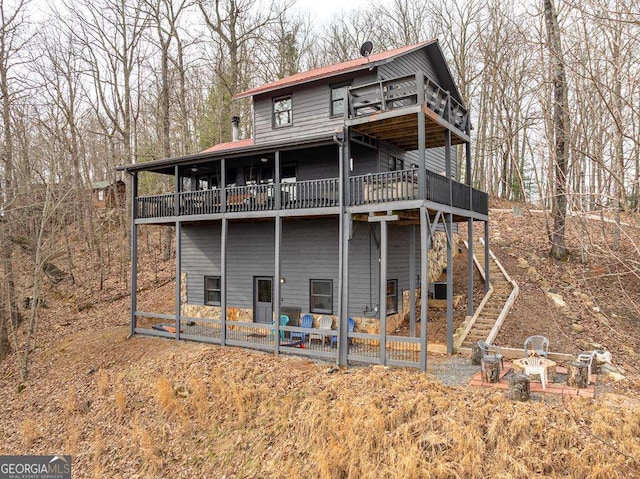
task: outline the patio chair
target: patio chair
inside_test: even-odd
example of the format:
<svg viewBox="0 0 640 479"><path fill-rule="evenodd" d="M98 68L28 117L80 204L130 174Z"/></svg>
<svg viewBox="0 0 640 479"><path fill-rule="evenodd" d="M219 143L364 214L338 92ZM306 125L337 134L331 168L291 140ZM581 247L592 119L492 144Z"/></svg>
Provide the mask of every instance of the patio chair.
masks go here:
<svg viewBox="0 0 640 479"><path fill-rule="evenodd" d="M286 315L281 315L280 318L280 326L285 326L287 325L289 321L289 317ZM285 331L281 330L280 333L280 341L284 340L284 335ZM271 330L270 335L270 340L273 340L274 336L274 330ZM275 325L275 321L272 321L272 325Z"/></svg>
<svg viewBox="0 0 640 479"><path fill-rule="evenodd" d="M333 319L325 315L320 318L320 322L319 329L322 332L316 333L310 333L309 338L309 344L311 344L312 340L315 338L321 339L323 346L327 335L326 331L332 331Z"/></svg>
<svg viewBox="0 0 640 479"><path fill-rule="evenodd" d="M355 322L353 318L349 317L348 320L348 332L354 332ZM331 347L333 347L338 340L338 336L337 335L333 335L332 337L331 335Z"/></svg>
<svg viewBox="0 0 640 479"><path fill-rule="evenodd" d="M531 356L524 359L524 364L525 366L524 373L529 376L533 374L539 375L543 390L546 389L547 375L547 367L542 357L540 356Z"/></svg>
<svg viewBox="0 0 640 479"><path fill-rule="evenodd" d="M503 354L502 356L501 350L499 346L489 344L483 341L478 341L478 346L482 353L482 359L495 359L499 360L503 369L504 369Z"/></svg>
<svg viewBox="0 0 640 479"><path fill-rule="evenodd" d="M549 341L546 337L539 335L535 335L527 338L524 344L524 349L525 357L531 356L533 354L540 356L542 356L546 359L548 359L549 347Z"/></svg>
<svg viewBox="0 0 640 479"><path fill-rule="evenodd" d="M313 317L309 314L302 315L300 327L303 328L312 328L313 322ZM289 336L292 342L294 338L299 337L305 343L306 338L309 334L308 332L296 331L292 331Z"/></svg>
<svg viewBox="0 0 640 479"><path fill-rule="evenodd" d="M578 354L576 361L586 363L588 366L588 372L587 385L591 383L592 365L594 361L594 359L595 351L594 351L590 353L582 353Z"/></svg>

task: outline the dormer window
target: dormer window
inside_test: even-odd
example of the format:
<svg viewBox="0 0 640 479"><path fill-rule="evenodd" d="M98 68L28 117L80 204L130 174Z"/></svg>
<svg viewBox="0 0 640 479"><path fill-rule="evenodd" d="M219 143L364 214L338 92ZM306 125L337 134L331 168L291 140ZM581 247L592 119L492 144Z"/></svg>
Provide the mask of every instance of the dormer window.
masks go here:
<svg viewBox="0 0 640 479"><path fill-rule="evenodd" d="M351 82L345 82L338 84L331 86L331 91L330 116L340 116L344 115L345 101L345 95L347 87L351 86Z"/></svg>
<svg viewBox="0 0 640 479"><path fill-rule="evenodd" d="M273 101L273 126L278 127L287 126L292 124L292 98L289 94L288 96L276 98Z"/></svg>

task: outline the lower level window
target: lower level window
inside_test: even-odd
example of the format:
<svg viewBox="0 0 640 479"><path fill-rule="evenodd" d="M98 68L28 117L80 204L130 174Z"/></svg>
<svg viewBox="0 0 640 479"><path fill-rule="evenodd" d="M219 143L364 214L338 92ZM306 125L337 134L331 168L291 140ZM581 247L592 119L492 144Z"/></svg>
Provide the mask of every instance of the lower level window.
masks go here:
<svg viewBox="0 0 640 479"><path fill-rule="evenodd" d="M310 282L310 312L315 313L324 313L333 314L332 295L333 289L332 284L332 280L312 280Z"/></svg>
<svg viewBox="0 0 640 479"><path fill-rule="evenodd" d="M205 281L204 302L208 305L221 305L221 280L219 276L206 276Z"/></svg>
<svg viewBox="0 0 640 479"><path fill-rule="evenodd" d="M394 314L398 312L398 299L397 280L388 280L386 290L386 311L387 315Z"/></svg>

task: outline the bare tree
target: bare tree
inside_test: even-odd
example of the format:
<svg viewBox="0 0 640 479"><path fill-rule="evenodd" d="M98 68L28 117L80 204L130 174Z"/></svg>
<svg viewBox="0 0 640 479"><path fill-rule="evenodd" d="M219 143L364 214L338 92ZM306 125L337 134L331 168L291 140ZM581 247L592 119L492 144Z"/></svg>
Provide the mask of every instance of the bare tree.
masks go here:
<svg viewBox="0 0 640 479"><path fill-rule="evenodd" d="M567 81L565 71L561 37L556 10L551 0L544 0L544 14L547 31L547 43L550 54L552 81L554 90L553 99L553 107L554 147L552 157L554 161L554 199L552 209L553 229L550 233L551 249L551 254L555 259L564 260L568 257L568 251L565 244L565 230L567 203L568 139L568 130L569 126L567 92Z"/></svg>
<svg viewBox="0 0 640 479"><path fill-rule="evenodd" d="M12 228L17 217L13 209L16 189L15 170L13 120L14 103L22 88L17 70L21 61L21 51L27 43L25 36L27 1L21 0L11 7L0 0L0 18L1 22L0 35L0 93L2 105L2 138L0 188L0 255L2 259L3 275L0 293L0 359L4 358L9 352L9 324L15 330L18 326L21 318L18 310L16 298L16 285L14 273Z"/></svg>

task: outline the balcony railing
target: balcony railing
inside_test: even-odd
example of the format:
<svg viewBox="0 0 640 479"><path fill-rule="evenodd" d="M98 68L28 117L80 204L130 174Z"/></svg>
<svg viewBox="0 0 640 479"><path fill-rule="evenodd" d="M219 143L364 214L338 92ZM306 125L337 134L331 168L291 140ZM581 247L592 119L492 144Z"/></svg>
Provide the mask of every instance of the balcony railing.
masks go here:
<svg viewBox="0 0 640 479"><path fill-rule="evenodd" d="M348 108L349 118L355 118L418 104L420 100L441 117L447 120L459 130L464 132L468 116L468 112L466 108L448 94L449 93L422 73L401 77L350 88L348 92ZM424 94L419 95L421 87Z"/></svg>
<svg viewBox="0 0 640 479"><path fill-rule="evenodd" d="M136 217L141 219L212 214L227 212L257 212L274 210L279 206L282 210L318 209L340 206L338 178L281 183L278 187L274 184L228 187L224 190L216 189L178 193L178 210L174 209L176 195L172 193L136 198ZM349 194L346 198L348 206L355 206L416 200L420 200L418 173L416 169L378 173L349 177ZM425 199L440 204L485 214L489 211L487 194L446 177L426 170Z"/></svg>

